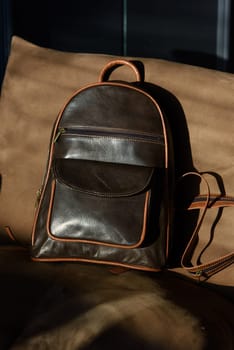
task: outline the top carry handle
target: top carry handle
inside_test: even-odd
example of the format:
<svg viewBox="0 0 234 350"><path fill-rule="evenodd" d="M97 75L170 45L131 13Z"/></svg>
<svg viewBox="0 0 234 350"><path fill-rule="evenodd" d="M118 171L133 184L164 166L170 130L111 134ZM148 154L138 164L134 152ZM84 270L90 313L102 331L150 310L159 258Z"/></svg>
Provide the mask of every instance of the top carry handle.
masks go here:
<svg viewBox="0 0 234 350"><path fill-rule="evenodd" d="M112 61L105 65L100 74L99 78L99 82L103 82L108 81L109 78L112 72L117 68L121 66L128 66L134 73L136 77L136 81L139 82L143 81L143 77L140 71L136 65L131 61L129 61L121 59L117 59L117 60Z"/></svg>

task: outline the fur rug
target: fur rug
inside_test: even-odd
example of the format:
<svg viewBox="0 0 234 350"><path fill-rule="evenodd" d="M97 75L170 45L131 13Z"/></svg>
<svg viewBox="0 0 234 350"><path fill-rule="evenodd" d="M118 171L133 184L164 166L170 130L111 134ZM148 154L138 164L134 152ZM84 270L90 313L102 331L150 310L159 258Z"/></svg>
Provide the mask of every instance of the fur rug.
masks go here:
<svg viewBox="0 0 234 350"><path fill-rule="evenodd" d="M198 350L234 350L234 337L233 333L234 325L234 306L229 300L201 285L185 280L171 272L149 273L130 271L115 275L111 273L108 267L84 264L54 263L34 263L29 260L27 254L21 251L13 250L8 252L0 249L0 269L1 289L0 308L1 312L0 325L0 350L105 350L109 349L146 350L181 350L185 349Z"/></svg>
<svg viewBox="0 0 234 350"><path fill-rule="evenodd" d="M64 350L91 349L136 349L185 350L190 349L199 350L204 348L204 327L200 324L199 320L186 310L169 300L158 284L141 276L128 274L124 277L107 278L101 289L100 285L84 293L71 293L58 287L51 288L43 298L24 332L11 350L45 350L49 349Z"/></svg>

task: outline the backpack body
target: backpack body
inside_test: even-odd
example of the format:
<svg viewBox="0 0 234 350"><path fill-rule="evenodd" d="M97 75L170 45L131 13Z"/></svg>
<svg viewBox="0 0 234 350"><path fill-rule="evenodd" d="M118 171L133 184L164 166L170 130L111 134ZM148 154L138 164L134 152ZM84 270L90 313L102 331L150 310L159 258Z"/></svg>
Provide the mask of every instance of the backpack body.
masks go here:
<svg viewBox="0 0 234 350"><path fill-rule="evenodd" d="M160 270L167 262L171 242L173 177L172 163L173 159L169 128L166 119L154 98L142 89L139 81L131 84L123 81L105 81L104 74L98 82L78 90L68 101L56 119L51 138L47 167L35 216L32 238L32 259L39 261L78 261L98 263L152 271ZM106 73L109 68L122 64L127 64L136 71L135 67L128 61L117 61L104 68Z"/></svg>

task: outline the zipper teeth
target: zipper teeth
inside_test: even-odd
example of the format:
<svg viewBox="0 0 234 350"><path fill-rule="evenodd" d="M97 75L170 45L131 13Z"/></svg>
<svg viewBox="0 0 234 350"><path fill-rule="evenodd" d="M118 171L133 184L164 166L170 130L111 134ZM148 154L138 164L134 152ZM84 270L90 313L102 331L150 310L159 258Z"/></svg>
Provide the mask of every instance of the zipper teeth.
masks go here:
<svg viewBox="0 0 234 350"><path fill-rule="evenodd" d="M154 141L158 141L162 142L163 138L161 135L142 134L135 132L115 131L98 130L94 129L90 130L85 129L73 128L59 128L58 135L71 134L89 135L93 136L97 135L104 136L108 136L107 137L112 135L116 137L128 137L141 139L145 139Z"/></svg>

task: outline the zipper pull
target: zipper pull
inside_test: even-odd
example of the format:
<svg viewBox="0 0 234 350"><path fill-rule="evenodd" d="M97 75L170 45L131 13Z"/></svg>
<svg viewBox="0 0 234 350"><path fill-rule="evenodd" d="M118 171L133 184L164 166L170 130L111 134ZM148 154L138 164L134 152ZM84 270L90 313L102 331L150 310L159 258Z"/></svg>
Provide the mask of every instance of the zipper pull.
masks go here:
<svg viewBox="0 0 234 350"><path fill-rule="evenodd" d="M56 143L56 142L59 138L61 135L61 134L65 133L65 128L59 128L57 133L54 138L53 142Z"/></svg>
<svg viewBox="0 0 234 350"><path fill-rule="evenodd" d="M42 192L42 188L41 187L38 191L37 189L36 195L35 208L37 208L39 204Z"/></svg>

